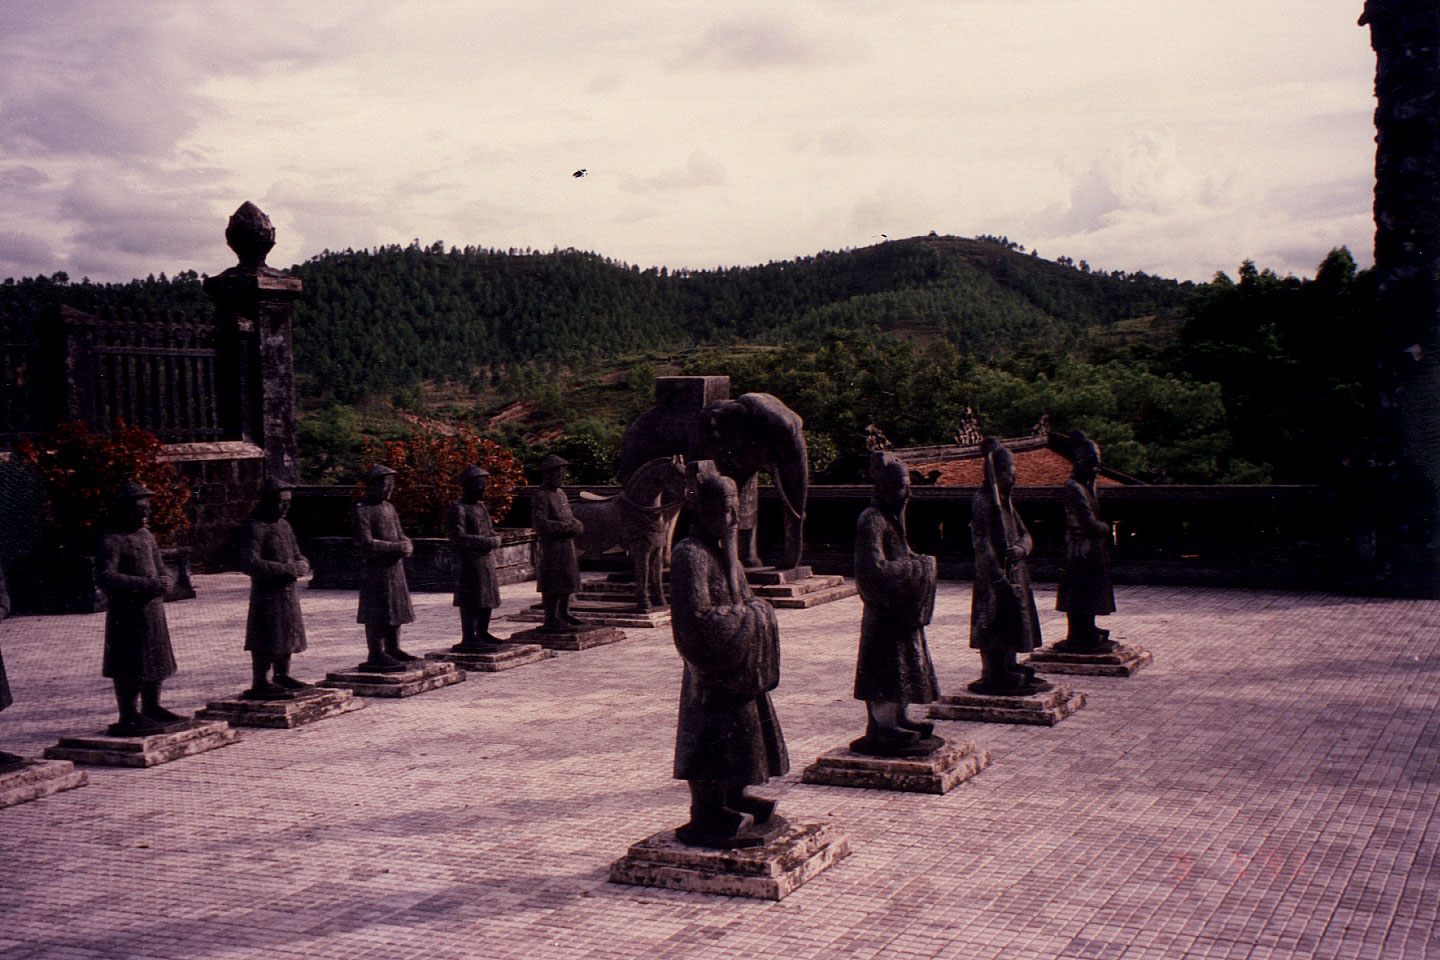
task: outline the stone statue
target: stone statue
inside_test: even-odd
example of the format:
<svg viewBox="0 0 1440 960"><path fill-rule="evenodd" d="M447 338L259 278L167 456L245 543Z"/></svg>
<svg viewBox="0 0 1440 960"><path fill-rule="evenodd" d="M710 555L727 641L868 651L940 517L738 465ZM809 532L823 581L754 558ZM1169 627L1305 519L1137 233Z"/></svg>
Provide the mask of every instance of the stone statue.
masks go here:
<svg viewBox="0 0 1440 960"><path fill-rule="evenodd" d="M1098 446L1077 429L1071 435L1073 469L1063 491L1066 519L1066 551L1062 578L1058 588L1056 609L1066 613L1068 627L1066 639L1054 645L1056 650L1089 654L1110 652L1116 646L1109 638L1109 631L1096 628L1095 616L1114 613L1115 607L1111 578L1109 549L1113 536L1111 526L1100 518L1095 482L1101 460Z"/></svg>
<svg viewBox="0 0 1440 960"><path fill-rule="evenodd" d="M394 490L394 469L377 463L363 477L365 492L363 499L354 505L352 512L354 539L362 560L357 621L365 625L368 658L358 669L375 672L403 672L416 657L399 648L400 626L415 620L402 560L413 553L413 544L403 531L397 512L389 499Z"/></svg>
<svg viewBox="0 0 1440 960"><path fill-rule="evenodd" d="M4 667L3 656L0 656L0 711L13 704L13 700ZM9 617L11 609L11 604L2 567L0 569L0 623ZM23 757L0 750L0 771L4 771L20 765L25 761Z"/></svg>
<svg viewBox="0 0 1440 960"><path fill-rule="evenodd" d="M460 610L462 641L451 649L456 652L483 652L505 642L488 632L493 609L500 605L499 585L493 555L502 540L494 530L484 499L489 473L480 466L471 464L461 472L462 498L450 507L447 523L448 534L457 570L454 604Z"/></svg>
<svg viewBox="0 0 1440 960"><path fill-rule="evenodd" d="M251 577L251 591L246 628L245 649L251 653L253 685L241 695L246 699L273 700L290 698L313 686L290 676L291 655L306 650L306 638L295 582L310 573L310 567L287 520L295 484L271 478L262 485L260 502L246 523L242 570Z"/></svg>
<svg viewBox="0 0 1440 960"><path fill-rule="evenodd" d="M779 684L778 628L772 607L751 593L740 564L738 541L738 498L734 481L718 473L713 462L703 461L689 466L699 521L672 553L672 626L674 643L684 662L673 776L690 782L691 820L674 832L680 842L698 846L730 847L763 844L768 835L749 826L771 824L776 802L747 794L746 787L788 772L788 755L769 693Z"/></svg>
<svg viewBox="0 0 1440 960"><path fill-rule="evenodd" d="M972 594L970 646L981 651L982 677L968 686L975 694L1020 695L1051 689L1049 684L1035 679L1033 668L1017 664L1017 655L1041 647L1040 629L1026 559L1034 543L1010 499L1016 477L1012 453L989 435L980 442L984 459L984 483L972 501L971 534L975 557L975 578Z"/></svg>
<svg viewBox="0 0 1440 960"><path fill-rule="evenodd" d="M177 671L162 600L175 583L162 560L159 548L147 526L152 508L153 492L131 479L114 494L114 524L101 540L99 582L108 599L102 676L112 679L119 711L119 720L108 728L111 736L142 736L166 732L187 721L160 705L162 683Z"/></svg>
<svg viewBox="0 0 1440 960"><path fill-rule="evenodd" d="M858 519L854 548L855 579L864 604L853 697L866 702L868 719L865 737L851 744L852 751L891 756L932 749L941 743L932 738L932 724L910 722L905 711L909 703L930 703L940 695L924 632L933 611L937 572L935 557L913 553L908 547L904 512L910 495L909 468L892 454L877 452L870 458L874 498Z"/></svg>
<svg viewBox="0 0 1440 960"><path fill-rule="evenodd" d="M537 590L541 594L544 613L543 629L561 630L581 626L582 622L569 613L570 596L581 587L575 541L585 528L573 515L566 495L561 487L569 462L551 453L538 466L541 483L532 495L532 526L538 539Z"/></svg>

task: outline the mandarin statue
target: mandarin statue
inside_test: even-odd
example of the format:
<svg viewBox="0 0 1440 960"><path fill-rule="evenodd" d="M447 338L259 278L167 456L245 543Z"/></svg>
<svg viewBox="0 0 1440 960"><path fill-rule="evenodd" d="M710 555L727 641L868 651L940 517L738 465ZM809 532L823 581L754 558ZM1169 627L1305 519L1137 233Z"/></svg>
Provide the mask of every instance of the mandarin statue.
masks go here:
<svg viewBox="0 0 1440 960"><path fill-rule="evenodd" d="M971 535L975 558L975 578L972 593L970 645L981 653L982 677L968 685L973 693L1000 695L1023 695L1050 689L1050 685L1035 678L1033 668L1017 663L1017 655L1041 647L1041 633L1026 560L1034 544L1011 499L1015 478L1014 455L993 437L986 436L981 444L984 461L984 483L972 500Z"/></svg>
<svg viewBox="0 0 1440 960"><path fill-rule="evenodd" d="M112 680L120 718L107 730L111 736L146 736L174 730L188 721L160 705L163 682L177 671L163 601L174 585L149 526L154 493L132 479L127 481L114 493L112 527L101 539L98 581L107 598L102 675Z"/></svg>
<svg viewBox="0 0 1440 960"><path fill-rule="evenodd" d="M365 626L368 657L357 669L374 672L404 672L417 658L399 648L400 627L416 620L402 561L413 553L413 544L405 534L394 506L389 501L395 487L395 470L377 463L363 476L364 497L351 508L354 539L362 561L357 621Z"/></svg>
<svg viewBox="0 0 1440 960"><path fill-rule="evenodd" d="M690 821L675 830L676 839L688 845L726 848L764 844L784 822L774 815L776 802L750 794L747 788L788 772L788 754L769 693L779 682L779 637L772 606L752 594L741 566L738 538L739 503L734 480L719 473L712 461L701 461L688 467L697 522L672 552L672 625L674 644L684 662L673 776L688 781L691 795Z"/></svg>
<svg viewBox="0 0 1440 960"><path fill-rule="evenodd" d="M584 530L584 526L574 515L562 486L569 462L551 453L537 467L542 482L533 493L531 523L537 537L538 546L537 573L537 592L541 593L544 618L541 630L572 630L584 624L570 613L569 607L572 594L580 588L580 578L575 540Z"/></svg>
<svg viewBox="0 0 1440 960"><path fill-rule="evenodd" d="M297 581L310 573L310 565L301 552L297 538L286 518L292 503L294 484L269 477L262 486L260 500L245 525L241 568L252 580L246 627L245 648L251 654L252 686L241 697L256 700L276 700L292 698L313 686L296 679L290 673L291 656L307 649L306 637L297 590Z"/></svg>
<svg viewBox="0 0 1440 960"><path fill-rule="evenodd" d="M927 704L939 698L939 689L924 632L933 612L937 575L936 558L912 552L908 546L905 513L910 494L909 468L892 454L877 452L870 457L874 498L858 519L854 547L855 579L864 605L853 695L867 704L866 736L850 744L855 752L892 756L928 751L939 745L930 723L913 723L907 716L908 704Z"/></svg>
<svg viewBox="0 0 1440 960"><path fill-rule="evenodd" d="M1099 447L1077 429L1070 436L1074 468L1063 490L1066 521L1065 530L1065 558L1062 578L1057 591L1056 609L1066 614L1068 626L1066 639L1054 645L1055 650L1088 654L1108 653L1115 648L1108 631L1096 628L1095 617L1114 613L1115 605L1110 568L1110 546L1113 541L1112 527L1100 517L1095 483L1101 461Z"/></svg>
<svg viewBox="0 0 1440 960"><path fill-rule="evenodd" d="M447 532L456 567L456 581L453 604L460 610L462 642L452 647L453 652L485 652L505 642L488 632L493 610L500 605L499 583L493 553L501 545L501 539L494 529L484 498L488 485L489 472L473 463L460 473L462 498L450 507L447 519Z"/></svg>

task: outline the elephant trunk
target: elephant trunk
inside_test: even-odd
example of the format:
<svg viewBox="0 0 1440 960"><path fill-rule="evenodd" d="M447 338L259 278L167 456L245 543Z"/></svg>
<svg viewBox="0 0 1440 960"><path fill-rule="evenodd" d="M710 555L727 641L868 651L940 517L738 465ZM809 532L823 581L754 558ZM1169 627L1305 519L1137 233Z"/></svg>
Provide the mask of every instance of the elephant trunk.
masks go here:
<svg viewBox="0 0 1440 960"><path fill-rule="evenodd" d="M787 463L771 465L770 469L782 502L783 512L784 548L777 567L788 569L799 565L803 548L803 530L808 489L808 459L802 439L798 450Z"/></svg>

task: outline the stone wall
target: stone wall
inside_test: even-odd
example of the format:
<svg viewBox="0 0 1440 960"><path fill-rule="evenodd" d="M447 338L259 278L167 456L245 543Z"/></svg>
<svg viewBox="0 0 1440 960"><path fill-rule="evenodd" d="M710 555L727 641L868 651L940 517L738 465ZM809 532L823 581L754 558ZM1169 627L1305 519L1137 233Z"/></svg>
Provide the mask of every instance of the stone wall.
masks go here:
<svg viewBox="0 0 1440 960"><path fill-rule="evenodd" d="M192 549L191 569L204 573L236 569L238 561L236 539L240 527L256 504L264 474L264 451L256 445L240 441L209 443L175 444L166 446L166 457L189 484L193 495L185 510L192 524L186 541Z"/></svg>

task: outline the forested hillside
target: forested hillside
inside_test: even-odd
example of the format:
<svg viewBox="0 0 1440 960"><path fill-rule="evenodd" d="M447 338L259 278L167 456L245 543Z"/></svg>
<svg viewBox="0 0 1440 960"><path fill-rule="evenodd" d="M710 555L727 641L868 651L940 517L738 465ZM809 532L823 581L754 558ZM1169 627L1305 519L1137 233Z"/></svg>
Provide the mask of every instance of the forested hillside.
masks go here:
<svg viewBox="0 0 1440 960"><path fill-rule="evenodd" d="M889 332L944 340L974 356L994 359L1027 340L1055 348L1071 342L1087 328L1176 307L1189 286L1144 275L1109 274L1025 254L1003 238L926 237L760 265L691 271L643 270L572 249L547 253L413 245L324 253L290 269L306 286L294 318L297 365L302 394L350 402L428 381L498 382L527 364L568 364L639 350L664 350L740 342L779 343L832 331ZM196 275L118 285L73 284L63 277L29 279L0 287L0 307L63 302L84 309L104 303L209 309Z"/></svg>
<svg viewBox="0 0 1440 960"><path fill-rule="evenodd" d="M815 469L863 443L865 426L873 422L900 446L948 442L967 405L979 414L982 430L1008 436L1026 432L1043 412L1056 429L1084 428L1103 445L1107 463L1158 482L1321 482L1347 458L1363 457L1373 396L1373 279L1342 248L1331 252L1311 280L1280 276L1249 263L1202 286L1041 258L1006 239L929 236L753 267L674 272L638 268L586 253L390 246L368 251L326 252L290 269L306 283L294 317L304 479L346 481L358 475L365 437L403 434L414 415L471 426L506 443L530 464L554 449L573 461L578 482L608 481L624 427L650 403L656 373L729 374L733 391L774 392L805 417ZM0 311L29 312L64 303L88 310L104 304L210 310L195 274L100 286L58 274L0 284Z"/></svg>

